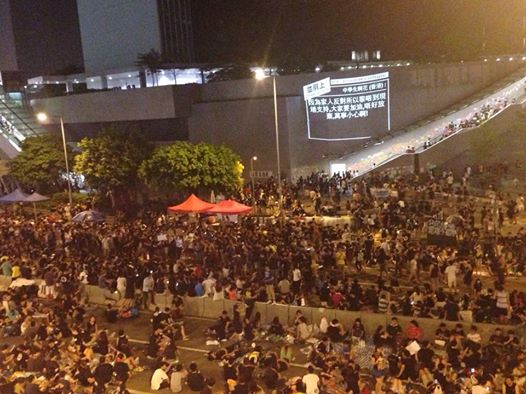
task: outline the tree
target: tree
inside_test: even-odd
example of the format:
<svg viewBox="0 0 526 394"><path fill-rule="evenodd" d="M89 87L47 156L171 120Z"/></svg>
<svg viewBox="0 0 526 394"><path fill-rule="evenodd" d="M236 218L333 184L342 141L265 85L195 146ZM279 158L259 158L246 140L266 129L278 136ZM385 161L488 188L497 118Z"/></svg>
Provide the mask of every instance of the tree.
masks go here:
<svg viewBox="0 0 526 394"><path fill-rule="evenodd" d="M85 138L78 143L81 151L76 157L74 170L84 175L87 184L100 192L109 194L112 203L112 207L116 207L116 200L120 198L126 199L138 184L138 169L141 163L151 152L149 144L138 131L122 129L115 126L108 126L95 138Z"/></svg>
<svg viewBox="0 0 526 394"><path fill-rule="evenodd" d="M59 135L51 134L46 134L27 138L22 144L22 150L10 163L11 174L23 185L29 188L37 190L43 193L48 193L62 190L67 181L63 176L65 172L65 162L62 139ZM68 157L71 161L71 151L67 146Z"/></svg>
<svg viewBox="0 0 526 394"><path fill-rule="evenodd" d="M226 146L216 146L204 143L194 144L187 142L179 142L157 148L151 157L143 162L140 168L140 175L147 185L160 192L168 194L179 191L188 191L202 193L212 190L229 193L239 190L242 184L241 176L243 169L239 156Z"/></svg>
<svg viewBox="0 0 526 394"><path fill-rule="evenodd" d="M154 86L158 85L157 72L161 69L164 62L163 57L159 52L151 48L149 52L143 53L138 54L137 60L135 63L136 66L143 67L151 73L152 77L152 83Z"/></svg>

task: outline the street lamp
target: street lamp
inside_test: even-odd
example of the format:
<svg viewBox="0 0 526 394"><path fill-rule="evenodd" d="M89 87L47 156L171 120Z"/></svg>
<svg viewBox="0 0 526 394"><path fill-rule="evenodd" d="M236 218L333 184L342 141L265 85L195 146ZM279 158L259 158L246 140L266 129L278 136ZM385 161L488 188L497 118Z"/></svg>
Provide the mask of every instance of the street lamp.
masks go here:
<svg viewBox="0 0 526 394"><path fill-rule="evenodd" d="M277 105L277 97L276 80L276 76L272 74L273 94L274 113L275 127L275 142L276 146L277 166L277 172L278 194L278 207L280 215L282 214L282 194L281 171L280 158L279 135L278 110ZM257 69L254 76L256 80L261 80L267 78L263 70Z"/></svg>
<svg viewBox="0 0 526 394"><path fill-rule="evenodd" d="M72 195L71 178L69 168L69 163L68 159L66 141L64 124L63 119L60 115L56 117L52 117L60 120L60 124L62 137L63 147L65 160L68 191L69 207L72 208ZM37 114L37 120L42 123L48 121L51 117L44 113L45 112L41 112Z"/></svg>
<svg viewBox="0 0 526 394"><path fill-rule="evenodd" d="M253 162L256 161L257 161L257 156L252 156L250 159L250 172L252 191L253 205L257 204L256 203L255 190L254 175Z"/></svg>

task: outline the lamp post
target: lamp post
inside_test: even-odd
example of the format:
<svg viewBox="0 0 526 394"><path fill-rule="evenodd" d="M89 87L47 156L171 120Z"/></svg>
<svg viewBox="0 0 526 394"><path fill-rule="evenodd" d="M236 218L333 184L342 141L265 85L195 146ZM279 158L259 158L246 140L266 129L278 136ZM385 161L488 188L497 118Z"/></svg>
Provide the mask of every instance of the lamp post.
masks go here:
<svg viewBox="0 0 526 394"><path fill-rule="evenodd" d="M64 124L63 119L60 115L60 117L53 117L60 120L61 133L62 137L63 146L65 162L67 181L69 206L71 210L72 207L72 195L71 178L69 168L69 162L67 153L67 149ZM43 112L39 112L37 116L38 121L42 123L52 118Z"/></svg>
<svg viewBox="0 0 526 394"><path fill-rule="evenodd" d="M277 169L277 175L278 197L278 204L279 214L282 215L282 191L281 172L280 157L279 134L279 127L278 116L277 99L276 76L272 74L273 98L274 111L275 131L275 143L276 147ZM261 80L267 78L267 77L263 69L258 69L255 73L255 80Z"/></svg>
<svg viewBox="0 0 526 394"><path fill-rule="evenodd" d="M257 161L257 156L252 156L250 159L250 172L252 191L253 204L255 207L256 203L255 188L254 175L253 162L256 161Z"/></svg>

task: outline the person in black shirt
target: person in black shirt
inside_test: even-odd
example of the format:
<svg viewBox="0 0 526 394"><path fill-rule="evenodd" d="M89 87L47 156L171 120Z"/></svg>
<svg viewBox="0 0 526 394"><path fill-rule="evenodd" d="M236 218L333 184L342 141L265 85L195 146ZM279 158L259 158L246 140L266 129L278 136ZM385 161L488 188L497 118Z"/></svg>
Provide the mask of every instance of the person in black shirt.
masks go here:
<svg viewBox="0 0 526 394"><path fill-rule="evenodd" d="M106 356L101 356L99 365L97 367L94 372L94 376L98 386L101 387L105 387L105 385L111 381L113 373L113 368L111 364L106 361Z"/></svg>
<svg viewBox="0 0 526 394"><path fill-rule="evenodd" d="M459 315L460 310L458 304L454 301L452 297L449 297L444 307L445 315L445 319L449 321L456 321L460 320Z"/></svg>
<svg viewBox="0 0 526 394"><path fill-rule="evenodd" d="M416 356L418 361L422 366L423 368L427 368L430 372L433 369L434 365L433 363L434 351L431 349L429 341L425 340L423 340L421 345L421 349L417 352Z"/></svg>
<svg viewBox="0 0 526 394"><path fill-rule="evenodd" d="M205 386L205 381L204 377L198 369L197 364L193 362L192 362L189 367L189 373L186 379L187 384L190 389L190 390L198 392L202 390Z"/></svg>
<svg viewBox="0 0 526 394"><path fill-rule="evenodd" d="M402 330L397 318L393 317L391 320L390 324L386 326L386 331L388 335L388 342L391 347L395 350L397 349L401 334L402 334Z"/></svg>
<svg viewBox="0 0 526 394"><path fill-rule="evenodd" d="M275 389L279 379L279 373L270 365L268 365L263 374L263 380L266 386L269 390L273 390Z"/></svg>
<svg viewBox="0 0 526 394"><path fill-rule="evenodd" d="M237 376L237 372L235 366L235 358L231 357L229 357L226 361L223 368L223 374L225 381L228 381L229 379L236 380Z"/></svg>
<svg viewBox="0 0 526 394"><path fill-rule="evenodd" d="M86 363L86 359L81 359L77 370L76 377L78 381L83 387L87 387L91 386L94 382L95 381L94 377Z"/></svg>
<svg viewBox="0 0 526 394"><path fill-rule="evenodd" d="M129 365L125 362L125 358L124 354L118 354L115 360L114 369L115 377L118 382L122 383L126 383L129 377L129 374L130 370Z"/></svg>
<svg viewBox="0 0 526 394"><path fill-rule="evenodd" d="M340 322L336 319L333 319L327 329L327 334L331 342L340 342L345 338L345 334L344 329Z"/></svg>

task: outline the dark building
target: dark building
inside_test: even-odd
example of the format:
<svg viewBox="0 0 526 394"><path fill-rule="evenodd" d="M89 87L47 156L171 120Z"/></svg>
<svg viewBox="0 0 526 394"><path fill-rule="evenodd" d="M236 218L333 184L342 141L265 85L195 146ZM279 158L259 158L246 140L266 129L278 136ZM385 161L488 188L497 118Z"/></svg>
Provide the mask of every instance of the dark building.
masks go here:
<svg viewBox="0 0 526 394"><path fill-rule="evenodd" d="M83 70L83 59L76 0L0 0L0 71L19 71L28 76L56 73L60 74L79 72Z"/></svg>
<svg viewBox="0 0 526 394"><path fill-rule="evenodd" d="M192 18L190 0L157 0L160 26L162 53L173 62L180 63L189 63L194 61L193 35L192 26Z"/></svg>

